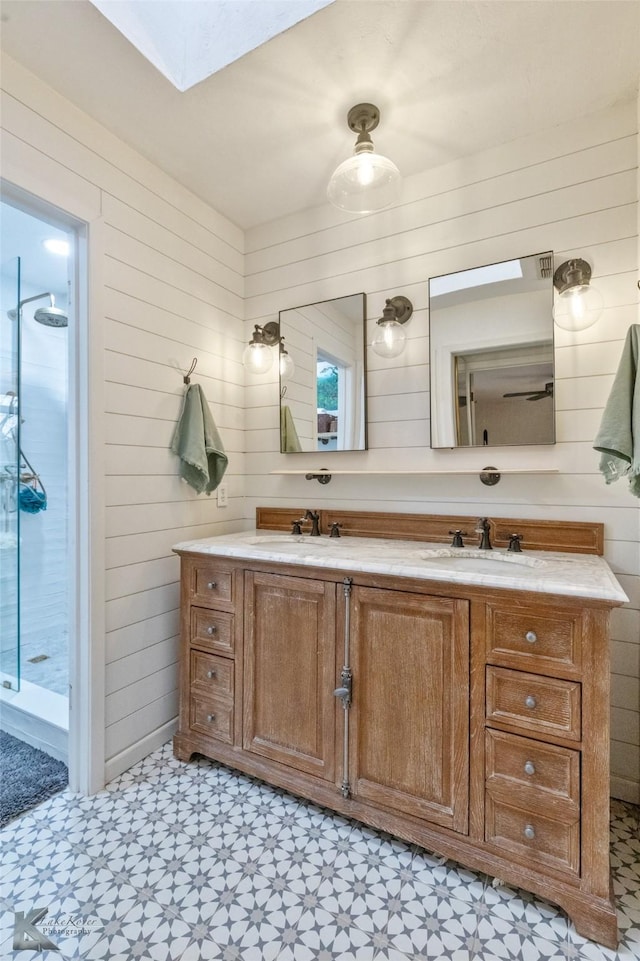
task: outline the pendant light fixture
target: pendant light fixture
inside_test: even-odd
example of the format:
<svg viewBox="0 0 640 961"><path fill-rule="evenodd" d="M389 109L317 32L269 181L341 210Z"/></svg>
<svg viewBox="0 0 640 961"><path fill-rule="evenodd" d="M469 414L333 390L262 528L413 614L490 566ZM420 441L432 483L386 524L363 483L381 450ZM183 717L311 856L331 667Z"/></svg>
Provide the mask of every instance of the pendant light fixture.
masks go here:
<svg viewBox="0 0 640 961"><path fill-rule="evenodd" d="M369 213L386 208L400 199L401 175L396 165L388 158L375 152L370 132L378 126L381 114L374 104L362 103L350 108L347 117L349 129L358 134L353 156L341 163L334 172L328 184L327 195L332 204L342 210L359 213Z"/></svg>
<svg viewBox="0 0 640 961"><path fill-rule="evenodd" d="M555 270L553 282L558 293L553 313L555 323L561 328L572 332L584 330L596 323L600 316L603 306L603 297L599 290L591 284L591 267L584 259L576 258L563 263Z"/></svg>
<svg viewBox="0 0 640 961"><path fill-rule="evenodd" d="M378 329L372 342L371 347L376 354L385 358L393 358L397 356L403 351L406 341L406 335L403 325L411 318L413 311L413 306L409 299L400 294L386 301L382 317L376 321Z"/></svg>

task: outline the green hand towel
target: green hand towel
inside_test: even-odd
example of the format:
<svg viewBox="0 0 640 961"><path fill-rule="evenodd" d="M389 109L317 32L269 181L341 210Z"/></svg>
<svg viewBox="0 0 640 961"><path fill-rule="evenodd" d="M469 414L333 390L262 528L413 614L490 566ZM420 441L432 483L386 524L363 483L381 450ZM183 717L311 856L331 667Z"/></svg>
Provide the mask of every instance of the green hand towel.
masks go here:
<svg viewBox="0 0 640 961"><path fill-rule="evenodd" d="M594 449L602 452L599 467L608 485L623 475L629 478L630 492L640 498L640 325L632 325L627 334L619 366L594 444Z"/></svg>
<svg viewBox="0 0 640 961"><path fill-rule="evenodd" d="M297 432L291 411L288 405L282 405L280 413L281 452L300 452L302 449Z"/></svg>
<svg viewBox="0 0 640 961"><path fill-rule="evenodd" d="M182 409L171 444L171 449L180 459L180 476L198 493L205 492L209 494L220 484L228 463L228 459L225 452L207 402L199 384L190 384L185 393Z"/></svg>

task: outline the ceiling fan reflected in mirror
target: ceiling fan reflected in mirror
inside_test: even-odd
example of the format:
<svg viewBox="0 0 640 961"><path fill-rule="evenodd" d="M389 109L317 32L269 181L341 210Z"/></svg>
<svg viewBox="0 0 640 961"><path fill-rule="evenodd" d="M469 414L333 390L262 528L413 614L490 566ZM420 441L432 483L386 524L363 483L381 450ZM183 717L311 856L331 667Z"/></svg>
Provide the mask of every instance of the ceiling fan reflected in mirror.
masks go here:
<svg viewBox="0 0 640 961"><path fill-rule="evenodd" d="M537 401L549 397L553 397L553 382L546 382L543 390L532 390L508 393L503 394L503 398L524 397L531 401Z"/></svg>

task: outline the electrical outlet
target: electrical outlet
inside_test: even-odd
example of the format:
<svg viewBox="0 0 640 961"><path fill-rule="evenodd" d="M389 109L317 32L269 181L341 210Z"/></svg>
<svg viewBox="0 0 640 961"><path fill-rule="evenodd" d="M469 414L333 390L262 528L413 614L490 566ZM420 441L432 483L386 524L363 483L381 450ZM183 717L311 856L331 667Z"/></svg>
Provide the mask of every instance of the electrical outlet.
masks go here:
<svg viewBox="0 0 640 961"><path fill-rule="evenodd" d="M228 489L226 483L222 482L217 489L217 506L221 508L228 506Z"/></svg>

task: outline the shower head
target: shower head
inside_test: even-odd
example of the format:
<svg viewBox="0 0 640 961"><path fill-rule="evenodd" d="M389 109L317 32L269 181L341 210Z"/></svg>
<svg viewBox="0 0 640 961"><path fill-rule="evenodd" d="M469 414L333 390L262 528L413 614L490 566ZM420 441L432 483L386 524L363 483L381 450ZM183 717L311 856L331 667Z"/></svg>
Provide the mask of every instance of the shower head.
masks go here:
<svg viewBox="0 0 640 961"><path fill-rule="evenodd" d="M55 307L55 298L53 294L49 292L45 292L20 301L17 309L12 309L7 312L8 317L14 322L18 316L18 309L21 314L23 305L46 297L50 297L50 306L47 308L40 308L35 311L34 318L37 322L46 326L55 327L66 327L68 324L68 318L66 313L62 309Z"/></svg>
<svg viewBox="0 0 640 961"><path fill-rule="evenodd" d="M34 314L34 319L39 323L45 326L54 327L67 327L68 323L68 318L66 313L61 309L56 307L54 295L50 294L51 303L49 307L37 309Z"/></svg>

